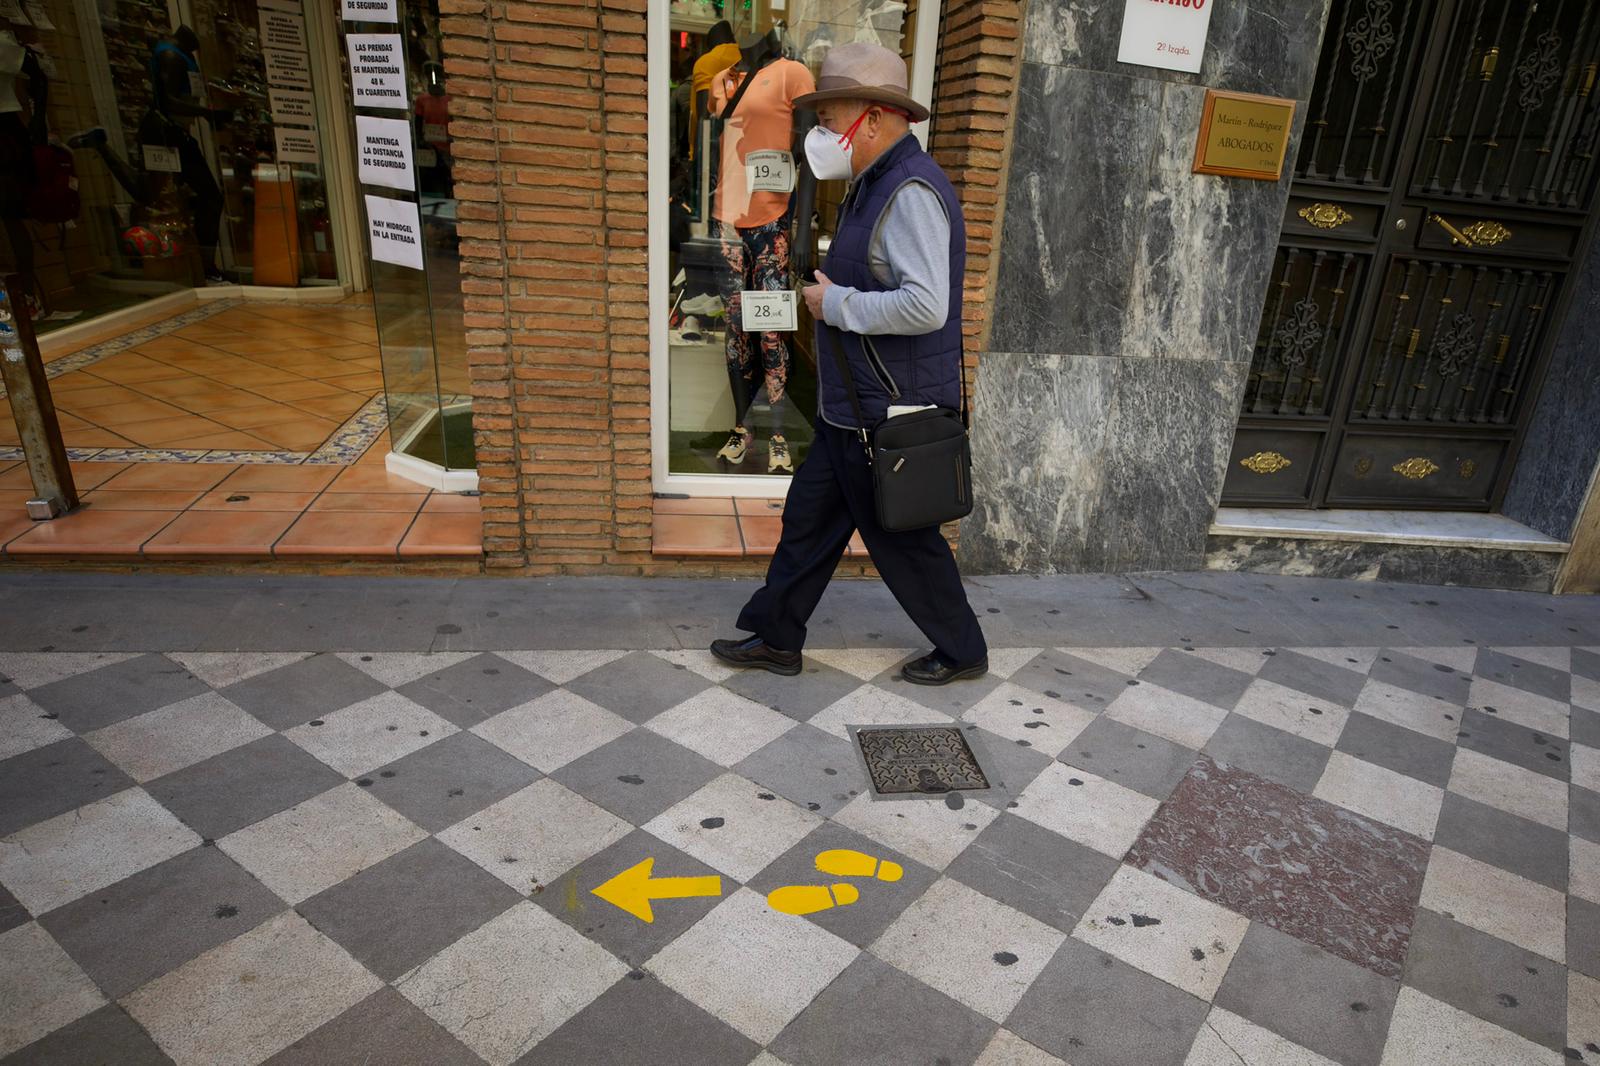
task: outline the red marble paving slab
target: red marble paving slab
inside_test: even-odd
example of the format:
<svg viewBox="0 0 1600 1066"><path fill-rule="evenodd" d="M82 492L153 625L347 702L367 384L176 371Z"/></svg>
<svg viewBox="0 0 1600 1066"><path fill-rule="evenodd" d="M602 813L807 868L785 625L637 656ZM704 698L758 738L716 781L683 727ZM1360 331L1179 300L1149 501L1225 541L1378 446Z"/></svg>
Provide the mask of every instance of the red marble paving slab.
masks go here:
<svg viewBox="0 0 1600 1066"><path fill-rule="evenodd" d="M1391 979L1400 977L1428 862L1428 842L1203 755L1147 825L1124 862Z"/></svg>

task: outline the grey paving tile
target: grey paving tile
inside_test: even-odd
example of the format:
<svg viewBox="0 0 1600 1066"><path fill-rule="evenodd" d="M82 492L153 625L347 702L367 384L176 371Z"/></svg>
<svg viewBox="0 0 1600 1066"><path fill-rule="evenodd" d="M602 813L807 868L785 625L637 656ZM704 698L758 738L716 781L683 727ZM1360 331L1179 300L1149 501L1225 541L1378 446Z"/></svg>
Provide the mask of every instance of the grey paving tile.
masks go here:
<svg viewBox="0 0 1600 1066"><path fill-rule="evenodd" d="M1566 834L1452 792L1446 792L1433 840L1435 845L1453 850L1563 892L1568 888L1569 845Z"/></svg>
<svg viewBox="0 0 1600 1066"><path fill-rule="evenodd" d="M31 916L25 907L6 889L4 885L0 885L0 934L27 923Z"/></svg>
<svg viewBox="0 0 1600 1066"><path fill-rule="evenodd" d="M1600 712L1574 706L1570 708L1569 732L1571 741L1593 747L1600 747Z"/></svg>
<svg viewBox="0 0 1600 1066"><path fill-rule="evenodd" d="M1573 648L1571 654L1572 674L1595 680L1600 680L1600 653L1579 648Z"/></svg>
<svg viewBox="0 0 1600 1066"><path fill-rule="evenodd" d="M1469 697L1471 676L1446 665L1431 662L1386 648L1379 655L1370 672L1370 679L1459 705L1465 705Z"/></svg>
<svg viewBox="0 0 1600 1066"><path fill-rule="evenodd" d="M57 714L62 724L79 733L88 732L209 691L208 687L185 668L160 655L148 654L74 676L31 690L30 698L48 712Z"/></svg>
<svg viewBox="0 0 1600 1066"><path fill-rule="evenodd" d="M896 670L876 678L874 682L879 688L928 708L957 718L980 702L1006 681L992 673L979 678L960 681L944 686L922 686L906 682Z"/></svg>
<svg viewBox="0 0 1600 1066"><path fill-rule="evenodd" d="M465 857L430 837L301 903L297 909L317 929L337 942L361 963L387 981L393 981L517 903L523 896Z"/></svg>
<svg viewBox="0 0 1600 1066"><path fill-rule="evenodd" d="M1442 788L1448 784L1455 755L1455 746L1437 738L1387 722L1361 712L1352 712L1336 745L1338 750L1363 760Z"/></svg>
<svg viewBox="0 0 1600 1066"><path fill-rule="evenodd" d="M1487 649L1480 653L1474 671L1474 675L1566 703L1571 697L1571 678L1569 673L1546 665L1511 656L1493 649Z"/></svg>
<svg viewBox="0 0 1600 1066"><path fill-rule="evenodd" d="M539 772L513 756L473 734L461 731L366 775L371 793L428 831L437 833L534 782L541 776Z"/></svg>
<svg viewBox="0 0 1600 1066"><path fill-rule="evenodd" d="M119 1005L108 1004L0 1060L0 1066L174 1066L173 1061Z"/></svg>
<svg viewBox="0 0 1600 1066"><path fill-rule="evenodd" d="M1563 738L1518 724L1473 708L1465 712L1458 740L1459 746L1562 781L1570 781L1569 743Z"/></svg>
<svg viewBox="0 0 1600 1066"><path fill-rule="evenodd" d="M1064 932L1070 932L1116 871L1118 861L1008 812L1002 814L946 869L947 875L986 895Z"/></svg>
<svg viewBox="0 0 1600 1066"><path fill-rule="evenodd" d="M972 793L969 799L1001 810L1007 808L1054 760L1032 747L1029 742L1011 740L970 725L964 725L968 740L991 785L989 790Z"/></svg>
<svg viewBox="0 0 1600 1066"><path fill-rule="evenodd" d="M793 1066L839 1066L844 1063L871 1063L875 1066L924 1066L935 1062L958 1066L970 1066L983 1051L997 1027L994 1023L873 956L862 954L768 1046L774 1055Z"/></svg>
<svg viewBox="0 0 1600 1066"><path fill-rule="evenodd" d="M1403 981L1428 995L1556 1051L1566 1047L1567 982L1564 967L1545 958L1425 909L1418 909Z"/></svg>
<svg viewBox="0 0 1600 1066"><path fill-rule="evenodd" d="M134 784L129 777L83 740L74 737L23 753L0 763L0 836L104 798Z"/></svg>
<svg viewBox="0 0 1600 1066"><path fill-rule="evenodd" d="M1230 714L1208 741L1204 751L1221 762L1241 767L1268 779L1306 793L1312 792L1323 774L1330 756L1329 749L1312 741L1237 714Z"/></svg>
<svg viewBox="0 0 1600 1066"><path fill-rule="evenodd" d="M202 953L248 931L285 909L285 903L215 847L197 847L40 917L40 923L112 1000L121 997Z"/></svg>
<svg viewBox="0 0 1600 1066"><path fill-rule="evenodd" d="M607 1066L745 1066L760 1053L760 1046L643 971L635 970L627 978L615 984L516 1062L514 1066L573 1066L580 1063L603 1063Z"/></svg>
<svg viewBox="0 0 1600 1066"><path fill-rule="evenodd" d="M641 724L711 686L708 680L648 653L636 652L590 672L564 686L570 691L636 724Z"/></svg>
<svg viewBox="0 0 1600 1066"><path fill-rule="evenodd" d="M738 773L803 807L829 818L870 785L853 744L808 725L801 725L780 736L735 766Z"/></svg>
<svg viewBox="0 0 1600 1066"><path fill-rule="evenodd" d="M759 670L740 671L722 683L729 690L802 722L861 686L861 679L807 657L802 674L794 677L783 677Z"/></svg>
<svg viewBox="0 0 1600 1066"><path fill-rule="evenodd" d="M1006 1021L1007 1027L1025 1040L1075 1066L1182 1066L1209 1009L1205 1002L1080 941L1069 938Z"/></svg>
<svg viewBox="0 0 1600 1066"><path fill-rule="evenodd" d="M1102 710L1126 690L1135 678L1060 651L1048 650L1018 670L1010 679L1013 683L1055 699L1064 700L1091 711Z"/></svg>
<svg viewBox="0 0 1600 1066"><path fill-rule="evenodd" d="M724 771L717 764L651 731L636 728L555 771L553 778L592 802L635 825L642 824L690 795Z"/></svg>
<svg viewBox="0 0 1600 1066"><path fill-rule="evenodd" d="M386 986L266 1061L262 1066L329 1066L333 1064L382 1063L391 1066L482 1066L483 1060L391 987Z"/></svg>
<svg viewBox="0 0 1600 1066"><path fill-rule="evenodd" d="M459 727L466 729L504 711L536 699L555 688L549 681L497 655L483 654L427 675L396 690Z"/></svg>
<svg viewBox="0 0 1600 1066"><path fill-rule="evenodd" d="M1572 970L1600 980L1600 905L1575 896L1568 896L1566 963Z"/></svg>
<svg viewBox="0 0 1600 1066"><path fill-rule="evenodd" d="M1284 649L1279 649L1258 672L1258 677L1313 696L1320 700L1344 707L1353 707L1364 686L1366 678L1365 672L1339 665Z"/></svg>
<svg viewBox="0 0 1600 1066"><path fill-rule="evenodd" d="M300 725L390 690L371 677L331 654L321 654L251 678L221 690L227 698L269 726L281 730Z"/></svg>
<svg viewBox="0 0 1600 1066"><path fill-rule="evenodd" d="M1082 732L1058 757L1060 761L1089 771L1098 776L1157 799L1165 799L1194 763L1197 752L1103 716Z"/></svg>
<svg viewBox="0 0 1600 1066"><path fill-rule="evenodd" d="M1600 794L1573 784L1570 788L1569 813L1569 831L1574 835L1593 842L1600 843Z"/></svg>
<svg viewBox="0 0 1600 1066"><path fill-rule="evenodd" d="M740 886L732 877L721 875L722 895L659 901L652 905L653 921L648 924L592 893L594 889L646 859L653 859L652 878L717 876L717 870L637 829L610 846L575 866L531 896L534 903L562 922L596 942L631 966L639 967L700 920Z"/></svg>
<svg viewBox="0 0 1600 1066"><path fill-rule="evenodd" d="M937 880L938 873L843 826L829 822L818 827L798 845L774 861L748 883L751 889L765 895L782 886L846 882L855 885L861 894L857 903L809 915L805 919L862 948L869 946L895 919ZM904 872L900 881L882 882L872 878L838 878L817 871L814 860L821 852L832 849L852 849L900 864Z"/></svg>
<svg viewBox="0 0 1600 1066"><path fill-rule="evenodd" d="M1166 649L1137 676L1141 682L1155 685L1225 709L1232 709L1253 679L1251 675L1180 650Z"/></svg>
<svg viewBox="0 0 1600 1066"><path fill-rule="evenodd" d="M1214 999L1214 1003L1332 1060L1352 1066L1378 1066L1386 1036L1400 985L1257 921L1251 926Z"/></svg>
<svg viewBox="0 0 1600 1066"><path fill-rule="evenodd" d="M217 839L287 809L344 781L342 776L282 736L274 735L246 744L146 784L145 788L154 798L203 837Z"/></svg>

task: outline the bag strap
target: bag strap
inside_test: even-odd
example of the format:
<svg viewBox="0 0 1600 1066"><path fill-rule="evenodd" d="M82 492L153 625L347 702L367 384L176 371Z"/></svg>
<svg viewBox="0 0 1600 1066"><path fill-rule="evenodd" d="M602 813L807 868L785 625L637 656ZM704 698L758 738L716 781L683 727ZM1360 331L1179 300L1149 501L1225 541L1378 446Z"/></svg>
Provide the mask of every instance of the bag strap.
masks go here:
<svg viewBox="0 0 1600 1066"><path fill-rule="evenodd" d="M760 71L760 67L756 70L747 73L741 81L734 95L728 102L719 118L725 123L731 119L739 102Z"/></svg>
<svg viewBox="0 0 1600 1066"><path fill-rule="evenodd" d="M832 343L833 354L845 384L853 412L858 422L858 432L869 466L872 464L872 452L870 440L857 389L841 344ZM818 334L829 341L833 341L833 333L838 332L835 328L825 323L820 323L821 327Z"/></svg>

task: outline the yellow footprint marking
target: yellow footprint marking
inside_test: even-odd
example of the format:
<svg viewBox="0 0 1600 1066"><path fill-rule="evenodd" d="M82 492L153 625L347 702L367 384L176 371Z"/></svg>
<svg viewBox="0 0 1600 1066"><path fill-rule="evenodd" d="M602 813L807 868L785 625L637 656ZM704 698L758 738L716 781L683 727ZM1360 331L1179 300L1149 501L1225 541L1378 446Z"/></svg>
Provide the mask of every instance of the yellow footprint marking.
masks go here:
<svg viewBox="0 0 1600 1066"><path fill-rule="evenodd" d="M883 882L896 882L903 876L903 868L896 863L886 860L881 861L873 856L852 849L833 849L822 852L816 857L815 864L819 871L835 876L858 877L874 877Z"/></svg>
<svg viewBox="0 0 1600 1066"><path fill-rule="evenodd" d="M789 915L806 915L855 903L859 898L859 891L851 884L836 884L831 886L807 885L786 886L773 890L767 897L768 904L773 910Z"/></svg>

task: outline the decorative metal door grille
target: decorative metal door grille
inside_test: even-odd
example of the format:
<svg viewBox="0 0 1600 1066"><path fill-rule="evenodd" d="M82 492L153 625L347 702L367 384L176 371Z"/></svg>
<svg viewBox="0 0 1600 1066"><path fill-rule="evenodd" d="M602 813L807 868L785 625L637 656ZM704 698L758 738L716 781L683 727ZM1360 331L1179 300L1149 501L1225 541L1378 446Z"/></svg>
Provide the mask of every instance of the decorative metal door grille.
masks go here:
<svg viewBox="0 0 1600 1066"><path fill-rule="evenodd" d="M1589 240L1600 137L1600 2L1580 0L1335 0L1296 165L1289 206L1253 357L1223 502L1308 506L1494 509L1502 497L1560 315L1569 274Z"/></svg>

